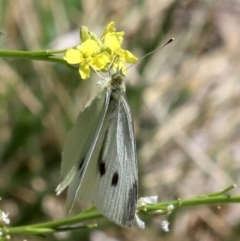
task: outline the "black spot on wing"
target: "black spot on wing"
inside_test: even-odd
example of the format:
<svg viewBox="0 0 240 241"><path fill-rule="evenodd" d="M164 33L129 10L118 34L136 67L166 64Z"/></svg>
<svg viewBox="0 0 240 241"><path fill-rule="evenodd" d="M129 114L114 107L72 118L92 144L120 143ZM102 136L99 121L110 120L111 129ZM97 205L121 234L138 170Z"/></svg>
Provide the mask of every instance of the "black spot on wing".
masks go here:
<svg viewBox="0 0 240 241"><path fill-rule="evenodd" d="M81 179L81 177L83 173L83 167L82 169L85 158L83 158L80 163L78 167L78 169L80 172L79 176Z"/></svg>
<svg viewBox="0 0 240 241"><path fill-rule="evenodd" d="M130 188L128 193L128 197L124 206L124 213L122 218L122 222L125 226L130 227L133 225L133 221L135 216L137 202L138 192L138 182L136 179L132 184L131 188Z"/></svg>
<svg viewBox="0 0 240 241"><path fill-rule="evenodd" d="M98 162L98 170L101 178L106 172L106 168L107 169L106 163L104 159L104 153L105 145L106 145L108 141L108 137L109 129L107 128L104 136L101 148L99 153ZM112 111L112 108L114 108L115 104L114 98L111 91L110 96L109 103L109 107L108 111ZM109 122L109 124L112 120L110 116ZM109 125L110 127L110 124Z"/></svg>
<svg viewBox="0 0 240 241"><path fill-rule="evenodd" d="M98 170L101 177L106 173L106 164L104 160L103 159L103 155L106 141L108 132L108 129L107 129L105 134L104 137L101 149L100 150L99 156L98 159Z"/></svg>
<svg viewBox="0 0 240 241"><path fill-rule="evenodd" d="M79 170L81 169L84 162L84 159L86 158L83 158L80 163L78 167L78 171Z"/></svg>
<svg viewBox="0 0 240 241"><path fill-rule="evenodd" d="M100 162L102 163L99 163L99 172L101 177L105 174L106 170L106 164L104 162Z"/></svg>
<svg viewBox="0 0 240 241"><path fill-rule="evenodd" d="M117 171L113 174L111 184L111 186L117 186L119 178L119 175Z"/></svg>

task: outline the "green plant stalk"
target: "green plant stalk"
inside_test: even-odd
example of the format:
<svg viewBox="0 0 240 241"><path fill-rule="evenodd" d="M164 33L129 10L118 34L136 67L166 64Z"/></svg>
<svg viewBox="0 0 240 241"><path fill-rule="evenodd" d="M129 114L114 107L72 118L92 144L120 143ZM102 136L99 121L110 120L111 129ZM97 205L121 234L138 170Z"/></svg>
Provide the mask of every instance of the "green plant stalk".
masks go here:
<svg viewBox="0 0 240 241"><path fill-rule="evenodd" d="M226 193L235 188L236 188L236 184L234 184L218 192L202 195L184 200L179 199L174 201L163 202L153 205L146 205L143 210L144 212L151 211L149 212L160 210L166 211L162 213L168 213L167 207L170 205L174 205L174 209L181 207L193 206L200 205L209 205L213 204L217 205L221 203L240 203L240 196L230 196L230 195Z"/></svg>
<svg viewBox="0 0 240 241"><path fill-rule="evenodd" d="M206 197L200 197L183 200L179 200L164 202L159 203L152 205L147 205L145 206L146 212L150 212L159 210L163 209L167 209L165 208L170 205L174 205L175 210L176 208L193 206L204 205L217 205L225 203L240 203L240 196L231 196L225 195L227 196Z"/></svg>
<svg viewBox="0 0 240 241"><path fill-rule="evenodd" d="M85 221L93 220L104 216L94 208L92 208L75 216L55 221L47 222L33 225L29 225L17 227L4 228L4 233L9 235L14 234L23 234L40 235L48 233L66 231L70 231L77 228L92 228L94 225L88 226L84 226L72 227L67 225L76 225ZM177 200L159 203L150 205L150 204L146 205L139 210L142 214L146 215L150 215L156 216L158 210L163 210L163 212L158 214L163 215L169 213L166 210L169 205L174 205L173 211L180 208L185 207L201 205L217 205L225 203L240 203L240 196L221 195L219 196L211 196L211 194L205 196L187 199L185 200ZM231 190L228 188L224 190ZM222 191L217 193L224 193Z"/></svg>
<svg viewBox="0 0 240 241"><path fill-rule="evenodd" d="M6 50L1 50L0 48L0 57L14 58L27 59L45 61L47 61L59 63L70 66L69 65L62 57L58 56L55 55L60 54L64 54L66 50L51 50L33 51L24 51Z"/></svg>
<svg viewBox="0 0 240 241"><path fill-rule="evenodd" d="M63 227L69 225L78 224L85 221L92 220L102 217L103 217L102 214L95 209L91 208L90 212L89 210L88 210L81 213L75 216L62 219L54 221L47 222L31 225L16 227L9 228L6 230L6 234L23 234L40 235L46 233L56 232L63 231L69 231L73 229L75 227L68 226L70 227ZM81 226L77 228L81 228L83 227Z"/></svg>

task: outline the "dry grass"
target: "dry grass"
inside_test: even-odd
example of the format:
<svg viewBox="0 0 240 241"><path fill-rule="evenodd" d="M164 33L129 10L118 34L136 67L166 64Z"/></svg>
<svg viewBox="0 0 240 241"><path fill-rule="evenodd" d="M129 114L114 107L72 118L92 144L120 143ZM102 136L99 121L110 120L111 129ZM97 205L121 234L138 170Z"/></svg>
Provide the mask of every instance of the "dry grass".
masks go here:
<svg viewBox="0 0 240 241"><path fill-rule="evenodd" d="M125 46L138 56L142 56L174 36L175 41L164 49L145 59L128 71L127 94L134 118L138 151L139 166L141 177L141 196L158 194L160 200L182 199L219 190L234 183L239 184L240 156L240 55L239 49L240 29L240 2L236 0L226 1L196 1L192 0L180 1L108 1L104 0L92 1L43 1L20 0L16 1L1 1L0 6L0 31L5 32L0 38L1 49L36 50L51 48L70 47L78 42L78 27L83 25L100 34L106 24L111 21L115 21L118 28L126 33ZM18 225L59 218L64 216L64 196L55 197L54 190L59 181L60 161L60 153L67 133L81 108L95 92L97 75L87 82L80 81L77 73L63 66L35 61L2 59L0 63L0 165L0 184L1 208L9 211L13 222ZM170 232L166 235L161 232L160 219L149 219L146 230L140 230L136 227L130 230L124 230L111 226L104 226L106 234L119 240L202 240L238 240L240 217L239 205L224 205L220 208L205 206L182 210L171 217ZM87 240L109 240L100 233L90 232L74 233L71 240ZM236 188L234 192L240 194L240 189ZM57 240L65 236L56 236Z"/></svg>

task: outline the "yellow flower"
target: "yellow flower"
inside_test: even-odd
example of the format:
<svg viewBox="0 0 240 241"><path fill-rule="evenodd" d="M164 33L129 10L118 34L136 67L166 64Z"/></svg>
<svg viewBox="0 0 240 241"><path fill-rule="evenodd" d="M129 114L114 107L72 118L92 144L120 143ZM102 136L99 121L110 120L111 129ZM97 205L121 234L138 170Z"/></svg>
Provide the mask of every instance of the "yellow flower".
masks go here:
<svg viewBox="0 0 240 241"><path fill-rule="evenodd" d="M103 52L99 54L92 58L92 65L93 65L95 70L101 70L105 69L105 67L109 65L110 60L110 56L105 52Z"/></svg>
<svg viewBox="0 0 240 241"><path fill-rule="evenodd" d="M112 22L109 23L105 29L102 35L102 37L106 35L107 33L116 32L115 24L116 23L112 21Z"/></svg>
<svg viewBox="0 0 240 241"><path fill-rule="evenodd" d="M120 45L122 44L123 40L124 33L123 31L121 32L116 32L115 23L116 22L110 22L105 29L102 35L101 40L103 43L106 42L106 38L108 38L108 36L114 36Z"/></svg>
<svg viewBox="0 0 240 241"><path fill-rule="evenodd" d="M126 68L124 63L135 63L138 59L130 52L121 48L123 40L124 32L117 32L115 27L115 23L112 22L107 25L100 39L95 33L89 31L87 27L83 26L80 31L80 37L83 43L75 48L67 50L65 54L64 59L70 64L80 64L79 71L82 78L85 79L89 77L91 70L97 71L101 71L106 72L112 65L114 70L119 69L126 73Z"/></svg>
<svg viewBox="0 0 240 241"><path fill-rule="evenodd" d="M69 64L80 64L79 72L81 77L84 79L88 78L90 75L90 68L94 69L95 71L100 70L106 66L106 65L109 61L109 59L107 55L103 53L98 54L96 53L99 53L99 46L95 41L91 39L88 39L80 45L78 46L74 49L70 49L66 51L64 58Z"/></svg>
<svg viewBox="0 0 240 241"><path fill-rule="evenodd" d="M113 68L116 70L118 68L123 70L124 73L126 68L124 64L125 63L134 63L138 61L137 57L134 56L130 51L126 50L124 50L121 48L123 32L110 32L112 33L108 33L103 37L103 41L104 43L111 51L110 56L111 54L111 60L113 60Z"/></svg>

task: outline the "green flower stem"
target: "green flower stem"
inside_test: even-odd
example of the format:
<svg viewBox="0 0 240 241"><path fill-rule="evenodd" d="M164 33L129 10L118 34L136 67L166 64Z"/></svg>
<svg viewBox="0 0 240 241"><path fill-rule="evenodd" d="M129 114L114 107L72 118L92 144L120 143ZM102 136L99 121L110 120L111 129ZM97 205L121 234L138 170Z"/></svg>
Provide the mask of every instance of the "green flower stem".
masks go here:
<svg viewBox="0 0 240 241"><path fill-rule="evenodd" d="M58 220L54 221L36 224L10 228L9 227L6 233L9 234L35 234L35 235L44 233L48 232L54 232L67 231L71 230L76 227L65 227L68 225L77 224L83 222L83 221L92 220L103 217L102 214L97 211L96 208L91 208L75 216ZM81 226L77 228L87 227L85 226Z"/></svg>
<svg viewBox="0 0 240 241"><path fill-rule="evenodd" d="M70 227L72 226L66 227L67 225L78 224L84 221L91 220L93 220L97 218L104 217L94 208L92 208L75 216L55 221L48 222L36 224L34 225L29 225L17 227L8 228L5 233L10 235L13 234L24 234L39 235L47 233L57 232L64 231L69 231L73 229L80 228L86 228L93 227L93 225L87 226L86 226Z"/></svg>
<svg viewBox="0 0 240 241"><path fill-rule="evenodd" d="M183 200L171 201L159 203L152 205L148 205L144 206L144 207L146 211L150 211L165 210L167 206L172 205L170 204L174 205L174 210L177 208L190 206L205 205L213 205L211 204L218 205L224 203L240 203L240 196L229 196L225 195L227 196L209 197L199 197L194 199L194 198Z"/></svg>
<svg viewBox="0 0 240 241"><path fill-rule="evenodd" d="M199 196L192 198L184 200L179 199L179 200L164 202L159 203L152 205L147 205L140 209L145 212L152 212L160 210L163 210L162 214L163 213L168 213L167 208L170 205L174 205L174 210L177 208L190 206L203 205L209 205L213 204L218 205L222 203L240 203L240 196L232 196L226 193L232 189L236 187L235 183L229 187L221 191L205 195Z"/></svg>
<svg viewBox="0 0 240 241"><path fill-rule="evenodd" d="M90 228L96 227L95 225L81 226L79 224L86 221L101 218L104 216L101 213L97 211L95 207L93 207L75 216L55 221L41 223L33 225L29 225L17 227L4 228L4 234L7 235L18 234L41 235L48 233L67 231L71 231L75 229ZM219 192L214 193L205 195L183 200L177 200L159 203L150 205L150 204L143 206L139 208L139 212L145 215L163 215L168 214L177 209L183 207L202 205L217 205L225 203L240 203L240 196L232 196L226 193L230 190L237 186L233 185ZM168 205L173 205L174 209L170 211L168 209ZM74 224L76 226L69 226Z"/></svg>
<svg viewBox="0 0 240 241"><path fill-rule="evenodd" d="M59 54L64 54L66 50L51 50L33 51L24 51L6 50L1 50L0 48L0 57L15 58L26 59L37 60L54 62L63 64L68 65L68 63L61 57L55 55Z"/></svg>
<svg viewBox="0 0 240 241"><path fill-rule="evenodd" d="M231 185L231 186L227 188L222 190L223 191L213 193L208 195L208 197L218 196L226 193L232 189L236 188L236 186L238 185L235 184Z"/></svg>

